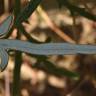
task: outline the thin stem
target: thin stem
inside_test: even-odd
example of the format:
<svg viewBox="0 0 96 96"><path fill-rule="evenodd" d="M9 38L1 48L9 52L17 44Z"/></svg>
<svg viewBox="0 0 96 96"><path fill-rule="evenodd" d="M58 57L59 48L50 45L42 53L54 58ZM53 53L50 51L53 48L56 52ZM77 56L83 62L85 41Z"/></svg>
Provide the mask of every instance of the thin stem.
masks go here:
<svg viewBox="0 0 96 96"><path fill-rule="evenodd" d="M22 61L22 56L21 52L16 51L15 56L15 65L14 69L13 82L13 91L12 96L20 96L20 72ZM17 18L20 12L21 6L21 1L19 0L15 0L15 4L14 11L15 18ZM20 39L21 35L18 29L17 35L17 39Z"/></svg>

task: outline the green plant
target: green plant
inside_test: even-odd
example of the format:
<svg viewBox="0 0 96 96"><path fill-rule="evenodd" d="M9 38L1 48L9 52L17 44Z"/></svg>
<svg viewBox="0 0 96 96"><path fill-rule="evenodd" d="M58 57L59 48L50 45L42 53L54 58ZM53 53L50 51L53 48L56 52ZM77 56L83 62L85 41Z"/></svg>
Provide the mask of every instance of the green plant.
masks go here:
<svg viewBox="0 0 96 96"><path fill-rule="evenodd" d="M21 7L21 3L20 3L20 0L15 0L15 7L14 7L14 17L15 17L14 23L9 32L5 38L8 38L12 32L12 31L14 28L17 28L18 29L18 35L17 35L17 39L20 39L15 42L22 50L19 51L19 49L17 47L18 51L16 51L16 53L15 53L15 68L14 68L14 77L13 78L15 79L13 80L13 94L12 94L13 96L20 96L20 69L21 69L21 64L22 64L22 53L20 51L24 51L24 52L27 52L26 50L29 50L26 48L24 49L24 47L23 46L19 46L20 44L19 43L20 42L19 40L20 40L22 32L24 34L30 43L31 42L31 43L46 43L46 42L50 42L50 40L45 42L40 42L32 38L30 35L25 31L24 27L22 26L22 22L24 22L25 21L25 23L31 14L36 10L37 6L40 4L41 1L43 0L31 0L28 5L22 11L20 10L21 9L20 7ZM35 55L32 54L33 53L33 51L31 52L31 51L28 52L28 54L32 56L37 58L40 64L42 61L44 64L40 66L38 63L35 66L32 67L41 68L43 70L51 74L57 75L56 76L67 76L67 77L71 77L72 78L72 77L76 77L79 76L77 73L74 72L71 72L67 70L62 68L58 68L56 66L55 67L53 63L50 62L47 60L47 56L44 55L43 52L41 56L36 55L36 52ZM67 43L64 45L64 44L61 44L60 45L58 44L58 46L55 44L52 45L52 44L50 44L49 45L48 44L47 45L45 44L45 45L41 45L41 46L45 46L46 52L45 53L46 55L48 55L49 53L47 52L47 49L50 50L50 48L52 49L53 48L53 50L50 52L50 54L54 54L54 53L51 53L52 51L55 52L56 55L56 52L55 52L56 50L58 50L58 48L57 47L59 46L59 50L60 48L65 48L66 50L64 51L63 53L60 51L61 53L59 53L59 51L57 52L57 54L64 54L64 52L67 54L68 54L68 51L69 53L72 53L72 50L73 50L73 52L75 53L76 51L74 52L74 48L77 48L78 50L76 50L79 51L80 53L84 53L84 52L88 54L95 54L96 53L96 46L87 46L87 47L85 45L79 45L77 47L72 44L67 44ZM71 11L75 13L78 13L79 15L83 16L91 20L96 21L96 16L93 15L83 9L71 4L71 3L68 2L67 0L64 1L64 0L60 0L59 3L62 4L66 7ZM9 27L10 27L10 22L9 21L11 21L12 19L9 19L13 17L10 17L9 18L5 20L5 22L3 23L3 26L7 26L5 24L9 24ZM3 55L3 53L7 53L5 52L6 51L1 49L2 52L1 52L2 54L0 54L2 58L6 58L8 62L8 57L7 54L6 54L6 57L5 57L5 55ZM10 41L11 42L11 40L7 41L6 39L5 41L2 41L3 43L6 42L5 45L10 44L8 42ZM8 47L9 49L13 48L14 50L17 50L15 48L13 48L14 46L12 46L10 48L8 46L5 46L5 47ZM3 34L0 35L4 35L6 33L6 29ZM22 43L22 45L24 44L28 44L28 43L23 43L23 41L21 42ZM2 31L4 28L2 27L3 29L2 30L0 30L0 33L2 33ZM93 50L93 51L88 52L89 50L95 49ZM3 62L3 64L6 64L7 62ZM33 44L34 46L32 48L34 48L35 45ZM48 45L50 48L48 49ZM61 46L65 46L65 47L61 47ZM8 30L8 27L7 27L7 30ZM66 47L66 46L69 46L69 47ZM66 49L69 48L69 50ZM42 53L39 53L39 55ZM4 68L5 68L5 65L4 65ZM29 44L29 46L31 45ZM36 46L38 46L38 44ZM85 49L83 47L85 47ZM57 49L55 49L56 47ZM88 50L86 50L88 48ZM55 49L55 51L53 51ZM23 48L20 47L23 47ZM29 48L30 49L31 47ZM20 58L18 59L18 58ZM8 20L9 20L9 21ZM7 21L8 21L8 22ZM13 40L14 41L14 40ZM17 42L17 43L16 42ZM4 46L3 46L4 47ZM51 47L50 46L51 46ZM53 47L52 46L53 46ZM54 46L55 46L55 47ZM57 47L56 46L57 46ZM53 47L54 47L54 48ZM26 50L25 50L26 49ZM42 50L41 50L42 51ZM71 50L71 51L70 50ZM95 50L95 51L94 50ZM69 51L70 51L70 52ZM77 52L78 53L78 52ZM91 53L90 53L91 52ZM94 53L95 52L95 53ZM3 57L2 56L3 56ZM3 60L3 59L2 59ZM6 60L5 60L6 61ZM18 82L17 82L18 81ZM18 89L18 90L17 90Z"/></svg>

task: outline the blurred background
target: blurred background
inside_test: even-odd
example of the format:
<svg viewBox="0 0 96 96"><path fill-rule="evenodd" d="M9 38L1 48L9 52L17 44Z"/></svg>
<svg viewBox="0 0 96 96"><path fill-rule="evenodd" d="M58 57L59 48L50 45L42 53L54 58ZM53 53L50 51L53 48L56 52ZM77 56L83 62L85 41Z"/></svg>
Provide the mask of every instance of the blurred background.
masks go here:
<svg viewBox="0 0 96 96"><path fill-rule="evenodd" d="M58 55L48 56L47 57L48 61L52 62L56 68L63 68L73 72L79 73L80 77L75 78L71 78L66 76L56 76L48 71L51 69L44 70L46 69L45 67L47 66L42 66L45 68L41 68L43 63L45 63L46 62L38 62L37 58L33 56L28 55L24 53L22 53L22 62L20 78L21 78L20 92L21 96L73 96L96 96L96 55L79 55L81 54L74 55L56 56ZM29 33L31 37L37 40L37 41L44 42L49 38L50 40L47 42L66 42L80 44L96 44L96 22L94 22L78 15L74 16L71 15L69 10L65 7L64 6L60 7L57 1L59 0L42 0L41 4L33 14L29 17L28 22L30 23L23 22L23 25L27 33ZM13 79L14 61L14 52L10 52L10 56L7 68L3 71L5 72L0 73L0 96L11 96L13 83ZM13 11L14 5L14 0L0 0L0 24L11 14L13 14L14 10ZM96 0L69 0L71 3L86 10L90 13L94 15L96 15ZM8 38L11 39L16 39L17 33L17 29L14 29L12 33ZM22 10L27 5L30 0L21 0L22 4ZM21 40L28 40L23 36L25 35L21 35ZM35 64L40 63L38 67L33 67L33 65L37 65Z"/></svg>

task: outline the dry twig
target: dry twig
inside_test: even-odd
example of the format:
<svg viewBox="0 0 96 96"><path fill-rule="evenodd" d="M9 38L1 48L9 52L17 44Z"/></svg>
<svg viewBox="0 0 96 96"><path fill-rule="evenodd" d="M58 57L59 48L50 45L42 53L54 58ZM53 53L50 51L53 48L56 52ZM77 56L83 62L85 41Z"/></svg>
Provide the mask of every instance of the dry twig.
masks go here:
<svg viewBox="0 0 96 96"><path fill-rule="evenodd" d="M58 26L53 22L52 21L47 14L42 8L40 5L37 10L39 13L43 18L51 29L64 40L71 43L75 43L75 41L63 32L62 32Z"/></svg>

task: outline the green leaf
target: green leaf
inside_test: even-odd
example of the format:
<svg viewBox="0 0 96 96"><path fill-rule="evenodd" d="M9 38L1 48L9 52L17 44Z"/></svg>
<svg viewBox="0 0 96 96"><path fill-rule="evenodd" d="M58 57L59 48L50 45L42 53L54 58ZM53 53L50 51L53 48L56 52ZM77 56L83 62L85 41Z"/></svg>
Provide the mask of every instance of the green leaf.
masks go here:
<svg viewBox="0 0 96 96"><path fill-rule="evenodd" d="M23 21L26 21L29 17L36 9L42 0L31 0L28 5L23 9L25 10L22 10L22 11L17 18L16 17L15 24L16 26L20 25Z"/></svg>
<svg viewBox="0 0 96 96"><path fill-rule="evenodd" d="M79 15L84 17L93 21L96 21L96 15L94 15L90 13L83 8L78 7L72 4L67 0L57 0L60 6L64 6L70 10L71 11L78 14Z"/></svg>
<svg viewBox="0 0 96 96"><path fill-rule="evenodd" d="M39 62L32 66L35 68L43 70L48 73L51 74L58 76L64 76L72 78L73 77L79 77L79 74L75 72L72 72L64 68L59 68L55 66L55 65L50 62L46 60L43 62Z"/></svg>

